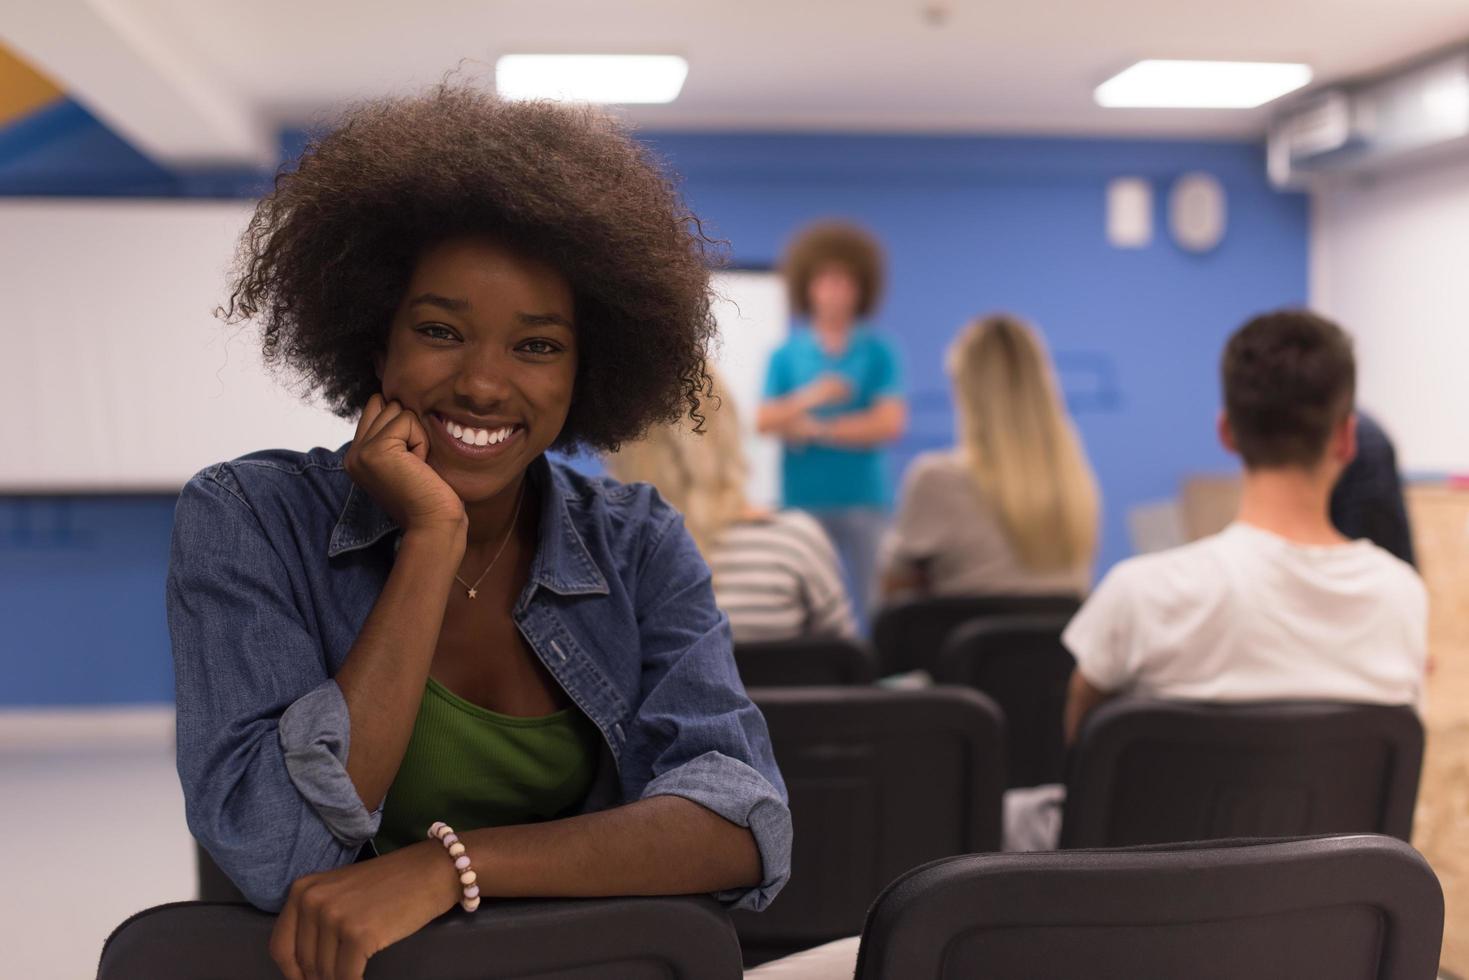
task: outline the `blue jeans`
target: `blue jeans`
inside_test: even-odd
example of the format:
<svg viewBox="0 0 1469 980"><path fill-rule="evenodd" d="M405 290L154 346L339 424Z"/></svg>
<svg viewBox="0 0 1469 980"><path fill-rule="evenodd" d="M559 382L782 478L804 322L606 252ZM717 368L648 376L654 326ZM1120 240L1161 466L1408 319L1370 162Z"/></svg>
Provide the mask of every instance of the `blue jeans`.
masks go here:
<svg viewBox="0 0 1469 980"><path fill-rule="evenodd" d="M859 629L864 635L868 630L867 610L876 585L876 567L881 539L889 520L882 509L874 507L848 507L810 511L831 538L842 563L844 577Z"/></svg>

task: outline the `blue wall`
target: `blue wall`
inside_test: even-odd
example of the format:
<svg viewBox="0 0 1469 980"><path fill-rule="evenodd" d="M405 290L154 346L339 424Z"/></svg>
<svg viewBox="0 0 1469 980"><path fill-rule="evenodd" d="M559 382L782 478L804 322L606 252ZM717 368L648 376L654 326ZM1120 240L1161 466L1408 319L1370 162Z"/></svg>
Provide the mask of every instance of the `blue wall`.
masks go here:
<svg viewBox="0 0 1469 980"><path fill-rule="evenodd" d="M1267 185L1262 147L1238 143L908 137L678 135L653 141L686 177L688 197L713 233L730 241L735 262L772 262L793 225L828 214L854 216L882 236L891 257L890 291L877 321L904 350L914 415L913 429L896 454L895 470L918 450L951 443L951 404L942 370L944 350L958 327L977 314L1000 309L1022 314L1043 328L1055 353L1067 395L1099 476L1105 507L1101 568L1129 554L1125 514L1136 503L1172 496L1184 474L1232 468L1213 436L1218 400L1216 363L1224 338L1247 317L1266 308L1307 302L1307 198L1276 193ZM1210 171L1229 194L1229 231L1218 249L1204 256L1183 252L1169 241L1161 206L1173 178L1192 170ZM1152 179L1159 204L1154 244L1141 250L1117 250L1104 241L1104 185L1119 174Z"/></svg>
<svg viewBox="0 0 1469 980"><path fill-rule="evenodd" d="M649 137L686 178L685 192L711 232L729 241L731 259L738 264L771 264L794 225L824 215L850 215L876 230L891 252L891 288L878 322L903 349L914 411L914 428L895 455L895 472L918 450L949 443L953 426L941 368L943 351L956 328L973 315L1000 308L1020 313L1040 325L1051 341L1070 401L1100 479L1106 508L1102 567L1128 554L1125 510L1135 503L1173 495L1182 475L1231 466L1211 435L1218 402L1215 362L1223 340L1249 313L1306 299L1308 222L1306 199L1269 190L1260 147L1238 143L982 138L683 134ZM0 499L0 705L168 701L173 694L162 601L172 500L158 497ZM247 196L262 186L261 175L248 173L169 174L148 162L72 106L62 104L26 139L0 132L0 194ZM1220 248L1203 257L1184 253L1168 242L1161 212L1154 245L1138 251L1115 251L1104 240L1104 187L1114 175L1151 178L1161 200L1174 176L1203 169L1220 178L1229 195L1229 231Z"/></svg>
<svg viewBox="0 0 1469 980"><path fill-rule="evenodd" d="M151 496L0 497L0 700L0 706L129 703L173 701L173 678L164 611L164 586L174 502L172 497Z"/></svg>

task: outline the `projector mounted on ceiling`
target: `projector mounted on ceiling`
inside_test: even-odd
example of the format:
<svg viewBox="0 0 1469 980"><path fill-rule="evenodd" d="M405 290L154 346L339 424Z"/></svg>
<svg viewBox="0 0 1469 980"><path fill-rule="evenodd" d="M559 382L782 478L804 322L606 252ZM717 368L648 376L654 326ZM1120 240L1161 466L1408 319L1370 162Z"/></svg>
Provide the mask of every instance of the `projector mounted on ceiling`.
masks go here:
<svg viewBox="0 0 1469 980"><path fill-rule="evenodd" d="M1379 173L1412 162L1469 151L1469 51L1458 51L1377 80L1316 93L1280 113L1271 124L1268 139L1268 173L1275 187L1295 189L1307 187L1315 177L1333 174Z"/></svg>

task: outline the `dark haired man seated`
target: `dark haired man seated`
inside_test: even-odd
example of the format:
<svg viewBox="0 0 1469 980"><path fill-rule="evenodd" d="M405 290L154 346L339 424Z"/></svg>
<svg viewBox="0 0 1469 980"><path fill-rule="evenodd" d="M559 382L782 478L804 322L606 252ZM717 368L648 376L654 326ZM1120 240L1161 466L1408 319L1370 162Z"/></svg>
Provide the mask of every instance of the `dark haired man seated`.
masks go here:
<svg viewBox="0 0 1469 980"><path fill-rule="evenodd" d="M1225 406L1219 422L1219 438L1245 463L1242 496L1237 519L1218 534L1173 550L1133 558L1113 568L1066 629L1063 640L1077 659L1066 714L1067 736L1072 739L1088 710L1117 693L1199 700L1327 699L1413 705L1421 703L1426 652L1427 591L1411 566L1367 540L1348 540L1333 525L1327 509L1333 486L1356 452L1355 367L1349 339L1338 326L1309 312L1282 311L1255 318L1230 337L1221 369Z"/></svg>
<svg viewBox="0 0 1469 980"><path fill-rule="evenodd" d="M1219 419L1219 438L1244 464L1242 499L1235 521L1219 533L1181 547L1125 560L1110 571L1066 628L1062 640L1076 658L1065 714L1066 739L1071 743L1088 712L1118 695L1209 701L1316 699L1422 706L1427 645L1427 593L1413 567L1368 540L1349 540L1333 526L1327 505L1334 485L1356 453L1355 366L1350 340L1336 324L1306 311L1281 311L1254 318L1229 339L1220 365L1225 407ZM1013 849L1052 847L1059 828L1059 786L1006 795L1006 845Z"/></svg>

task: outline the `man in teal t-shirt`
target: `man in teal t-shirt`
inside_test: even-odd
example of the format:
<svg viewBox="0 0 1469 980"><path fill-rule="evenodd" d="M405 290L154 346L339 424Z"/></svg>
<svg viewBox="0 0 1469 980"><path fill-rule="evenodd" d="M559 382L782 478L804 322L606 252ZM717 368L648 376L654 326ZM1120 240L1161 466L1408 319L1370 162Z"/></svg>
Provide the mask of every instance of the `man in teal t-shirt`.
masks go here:
<svg viewBox="0 0 1469 980"><path fill-rule="evenodd" d="M855 610L863 623L891 495L885 461L885 448L901 436L906 424L899 358L889 342L858 322L871 314L881 288L882 258L876 242L863 231L844 224L821 224L804 231L793 243L784 264L792 307L809 318L810 328L800 329L772 355L758 421L759 430L783 437L784 505L807 510L823 524L842 558Z"/></svg>

